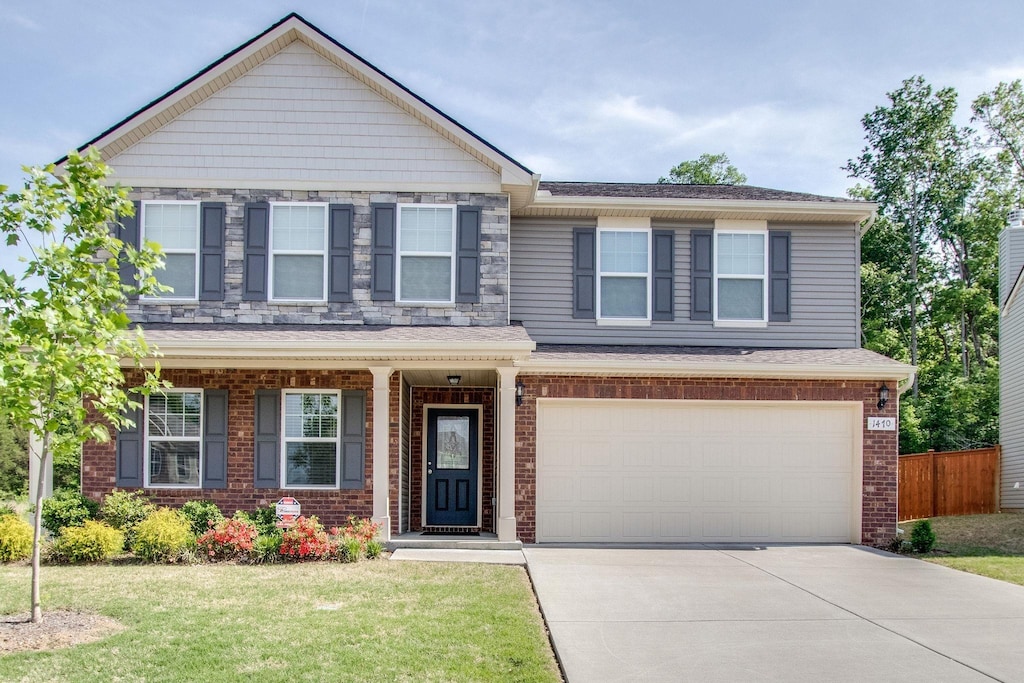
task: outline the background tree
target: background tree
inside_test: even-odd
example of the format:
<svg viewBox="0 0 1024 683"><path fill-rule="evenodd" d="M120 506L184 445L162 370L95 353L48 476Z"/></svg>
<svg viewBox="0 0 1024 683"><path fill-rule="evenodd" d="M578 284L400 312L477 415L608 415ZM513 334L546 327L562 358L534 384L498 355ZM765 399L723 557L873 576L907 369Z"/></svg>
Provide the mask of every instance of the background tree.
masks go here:
<svg viewBox="0 0 1024 683"><path fill-rule="evenodd" d="M143 359L151 355L140 330L128 331L126 293L152 294L160 288L150 273L161 264L159 253L150 246L137 249L122 242L110 228L119 215L131 215L133 207L124 188L104 185L109 171L93 149L84 157L72 152L60 176L53 166L26 170L27 178L22 191L3 195L0 201L0 226L9 246L25 242L32 249L24 274L15 275L0 270L0 396L4 411L18 424L41 440L40 471L45 473L50 457L76 457L86 439L109 440L108 424L119 428L129 423L122 411L133 404L124 383L120 360L128 359L141 368ZM32 563L32 620L37 623L42 617L39 595L39 560L42 505L36 505ZM137 286L121 285L117 255L122 253L139 271ZM143 384L134 390L146 393L160 385L156 371L142 370ZM41 476L36 499L41 501L44 489Z"/></svg>
<svg viewBox="0 0 1024 683"><path fill-rule="evenodd" d="M718 185L719 184L744 185L748 178L729 162L727 154L709 154L705 153L695 160L684 161L670 170L668 177L659 177L658 183Z"/></svg>
<svg viewBox="0 0 1024 683"><path fill-rule="evenodd" d="M27 494L29 473L28 468L27 435L24 430L18 428L12 419L8 416L0 414L0 499L9 498L17 498Z"/></svg>
<svg viewBox="0 0 1024 683"><path fill-rule="evenodd" d="M919 366L913 397L901 402L900 452L959 449L994 443L998 438L998 349L997 345L998 233L1004 225L1008 198L1004 173L984 151L974 131L954 123L958 97L952 87L935 90L920 77L913 77L888 96L889 102L863 117L866 144L860 156L844 167L854 177L869 182L851 189L851 195L879 203L878 221L862 240L862 329L864 346Z"/></svg>
<svg viewBox="0 0 1024 683"><path fill-rule="evenodd" d="M979 95L972 104L973 120L981 122L988 132L988 144L998 150L997 159L1005 175L1003 176L1015 194L1015 205L1021 206L1024 195L1024 88L1020 79L1009 83L1001 82L992 92Z"/></svg>

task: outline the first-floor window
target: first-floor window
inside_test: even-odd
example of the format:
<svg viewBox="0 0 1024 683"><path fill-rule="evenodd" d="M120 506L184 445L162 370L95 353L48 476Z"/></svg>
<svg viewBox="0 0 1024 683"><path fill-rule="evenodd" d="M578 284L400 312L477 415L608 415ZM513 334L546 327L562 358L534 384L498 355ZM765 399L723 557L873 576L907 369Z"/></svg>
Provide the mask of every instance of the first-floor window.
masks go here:
<svg viewBox="0 0 1024 683"><path fill-rule="evenodd" d="M285 391L283 401L283 469L285 476L285 487L314 488L318 487L335 488L339 486L340 457L340 391Z"/></svg>
<svg viewBox="0 0 1024 683"><path fill-rule="evenodd" d="M147 486L162 487L199 487L202 455L202 391L185 389L177 390L168 389L161 393L150 395L147 400L146 419Z"/></svg>

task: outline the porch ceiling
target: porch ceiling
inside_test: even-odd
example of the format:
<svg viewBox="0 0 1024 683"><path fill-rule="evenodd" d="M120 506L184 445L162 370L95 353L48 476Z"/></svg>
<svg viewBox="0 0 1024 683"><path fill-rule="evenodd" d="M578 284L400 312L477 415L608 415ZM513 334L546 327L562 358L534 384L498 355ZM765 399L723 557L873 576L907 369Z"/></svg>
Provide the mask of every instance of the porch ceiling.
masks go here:
<svg viewBox="0 0 1024 683"><path fill-rule="evenodd" d="M446 369L435 368L431 369L406 369L402 371L402 375L411 386L431 386L446 387L451 386L447 378L450 374L460 376L458 387L487 387L491 388L497 386L497 373L492 369L473 369L461 368L456 365L452 365Z"/></svg>

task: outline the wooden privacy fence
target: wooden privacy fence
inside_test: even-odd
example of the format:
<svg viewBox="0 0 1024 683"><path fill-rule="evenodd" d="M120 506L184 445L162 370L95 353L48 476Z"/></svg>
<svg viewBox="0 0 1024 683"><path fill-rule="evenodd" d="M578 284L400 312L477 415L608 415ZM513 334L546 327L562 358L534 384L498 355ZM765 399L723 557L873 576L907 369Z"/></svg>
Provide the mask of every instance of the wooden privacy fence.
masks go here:
<svg viewBox="0 0 1024 683"><path fill-rule="evenodd" d="M989 448L950 452L932 452L899 456L898 467L898 521L940 516L994 513L999 511L1000 446L996 445Z"/></svg>

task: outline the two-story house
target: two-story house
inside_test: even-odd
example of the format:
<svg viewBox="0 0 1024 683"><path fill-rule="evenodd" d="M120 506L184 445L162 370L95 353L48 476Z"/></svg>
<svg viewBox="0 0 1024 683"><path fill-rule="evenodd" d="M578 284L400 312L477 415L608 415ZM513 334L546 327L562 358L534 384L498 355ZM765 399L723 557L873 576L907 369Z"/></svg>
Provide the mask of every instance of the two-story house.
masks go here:
<svg viewBox="0 0 1024 683"><path fill-rule="evenodd" d="M295 14L289 16L88 143L99 148L120 182L131 187L137 215L123 221L123 239L157 241L166 252L165 294L133 301L129 313L160 351L163 375L174 387L149 398L114 443L88 445L83 455L83 491L95 498L118 487L143 490L161 505L210 498L229 512L295 496L304 511L334 525L351 514L380 520L386 537L424 530L495 533L500 540L534 542L830 541L875 543L893 535L896 521L897 390L912 368L859 348L859 237L873 204L754 187L547 182Z"/></svg>

